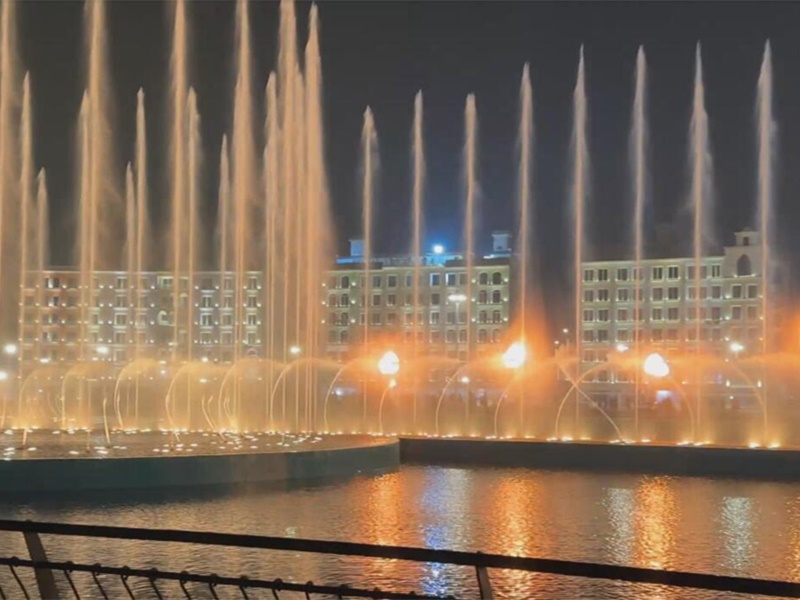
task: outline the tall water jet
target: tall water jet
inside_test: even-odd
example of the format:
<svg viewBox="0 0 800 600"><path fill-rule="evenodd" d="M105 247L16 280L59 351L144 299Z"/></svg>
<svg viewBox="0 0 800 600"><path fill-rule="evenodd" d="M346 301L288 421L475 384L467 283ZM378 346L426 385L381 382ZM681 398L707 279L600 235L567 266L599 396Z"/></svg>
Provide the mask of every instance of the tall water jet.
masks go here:
<svg viewBox="0 0 800 600"><path fill-rule="evenodd" d="M36 238L36 268L38 276L37 297L36 303L39 308L37 320L37 348L36 359L40 361L43 357L42 348L43 337L42 332L43 319L42 312L44 301L44 273L49 264L49 203L45 169L41 168L37 176L36 213L37 217Z"/></svg>
<svg viewBox="0 0 800 600"><path fill-rule="evenodd" d="M529 340L526 317L529 309L528 286L530 239L532 200L533 137L534 133L533 122L533 95L529 64L525 63L520 86L519 148L518 199L519 223L517 249L519 271L518 298L519 339L526 348ZM521 393L519 405L520 435L524 435L524 421L525 395Z"/></svg>
<svg viewBox="0 0 800 600"><path fill-rule="evenodd" d="M278 61L278 85L281 140L280 165L281 171L280 177L281 207L283 211L281 227L282 235L279 253L282 260L283 294L280 314L284 316L281 332L281 359L285 364L291 357L290 349L300 342L296 337L292 302L297 299L291 278L293 268L298 267L294 253L294 231L296 231L298 187L298 175L295 160L298 154L297 141L298 123L301 117L298 111L299 82L297 80L298 58L295 8L293 0L281 0L279 36L280 43ZM282 392L282 411L284 420L286 415L286 387Z"/></svg>
<svg viewBox="0 0 800 600"><path fill-rule="evenodd" d="M696 313L695 326L696 351L698 355L702 352L700 315L702 302L701 297L702 280L701 273L711 215L711 158L709 144L708 117L706 112L701 53L701 47L698 42L696 49L696 59L692 114L690 126L690 151L692 167L691 182L691 202L693 213L693 246L695 313ZM698 430L702 433L703 389L703 376L700 370L700 363L698 359L695 374L695 381L697 393L696 402L696 418Z"/></svg>
<svg viewBox="0 0 800 600"><path fill-rule="evenodd" d="M180 335L182 321L181 306L181 287L184 274L188 274L187 260L185 254L188 241L188 222L190 217L187 204L186 117L186 104L188 89L188 56L185 0L176 0L173 27L173 43L170 66L171 72L171 135L170 146L171 216L169 245L173 276L172 283L173 317L172 323L173 337L173 359L181 352ZM192 345L187 331L186 350Z"/></svg>
<svg viewBox="0 0 800 600"><path fill-rule="evenodd" d="M478 189L477 174L477 111L475 95L470 93L466 98L465 111L465 133L463 155L465 192L466 196L465 201L464 237L466 277L466 297L465 306L466 340L465 363L469 362L471 356L472 338L471 334L472 328L473 285L474 276L475 250L476 209ZM465 403L465 428L469 429L470 415L470 396L469 391ZM457 348L460 348L461 335L459 331ZM456 314L456 323L460 322L460 315ZM461 359L460 352L457 359Z"/></svg>
<svg viewBox="0 0 800 600"><path fill-rule="evenodd" d="M587 124L587 102L585 86L585 70L583 46L581 46L576 85L574 90L573 105L574 114L572 148L573 153L572 196L574 280L575 323L574 338L576 370L575 375L575 434L579 435L580 413L580 391L579 384L582 368L582 352L581 348L582 334L581 304L582 296L582 271L585 229L584 219L588 193L588 173Z"/></svg>
<svg viewBox="0 0 800 600"><path fill-rule="evenodd" d="M86 360L86 345L88 341L89 308L93 293L93 255L91 249L92 245L91 241L96 220L91 200L90 189L91 175L91 162L90 149L91 143L90 108L88 92L84 92L79 113L77 152L80 158L78 162L79 170L78 184L79 210L78 244L80 284L80 305L78 357L81 361Z"/></svg>
<svg viewBox="0 0 800 600"><path fill-rule="evenodd" d="M223 135L220 150L219 176L217 220L217 230L218 252L217 261L220 272L225 273L230 270L230 197L231 190L230 175L230 160L228 146L227 135Z"/></svg>
<svg viewBox="0 0 800 600"><path fill-rule="evenodd" d="M363 331L363 344L365 354L369 355L371 318L372 292L371 270L373 254L372 242L373 238L373 217L375 186L378 164L378 142L372 110L368 106L364 113L361 141L362 147L362 213L364 238L363 259L364 284L363 297L364 322ZM367 380L365 378L363 402L363 426L367 426Z"/></svg>
<svg viewBox="0 0 800 600"><path fill-rule="evenodd" d="M133 168L130 162L126 165L125 182L126 224L125 247L125 255L127 278L127 306L129 310L134 306L134 282L137 276L136 269L136 243L137 239L136 230L136 192ZM127 325L127 342L129 346L135 342L135 317Z"/></svg>
<svg viewBox="0 0 800 600"><path fill-rule="evenodd" d="M757 111L758 163L758 215L757 219L761 240L761 258L762 294L761 299L762 353L765 357L770 351L771 284L773 274L771 260L774 228L773 215L773 173L775 157L775 136L777 127L773 115L773 79L770 42L766 41L758 83ZM765 385L763 393L764 401L764 427L766 435L768 425L767 408L767 398L768 386Z"/></svg>
<svg viewBox="0 0 800 600"><path fill-rule="evenodd" d="M414 326L413 353L416 360L420 354L420 341L418 331L421 324L416 322L420 311L420 281L423 250L422 246L423 228L425 161L423 131L423 97L421 89L415 96L412 138L413 190L413 206L412 210L413 220L412 253L414 270L413 277L413 320ZM416 368L414 374L414 388L412 416L413 433L416 433L418 400L418 376Z"/></svg>
<svg viewBox="0 0 800 600"><path fill-rule="evenodd" d="M106 20L106 0L96 0L86 4L86 15L89 29L88 82L90 137L90 202L96 218L90 242L93 270L111 270L121 263L118 240L124 237L120 227L123 216L120 210L120 197L113 174L117 167L112 139L111 122L111 95L106 40L107 25Z"/></svg>
<svg viewBox="0 0 800 600"><path fill-rule="evenodd" d="M142 351L142 347L146 340L142 339L147 325L146 311L147 307L143 305L143 295L149 284L143 280L143 274L149 267L149 258L147 250L150 240L148 183L147 174L147 144L144 91L140 88L137 95L135 165L136 185L136 279L134 283L136 308L134 317L135 337L135 357L140 358Z"/></svg>
<svg viewBox="0 0 800 600"><path fill-rule="evenodd" d="M529 261L529 241L532 184L532 180L533 108L532 89L529 64L527 62L523 69L520 91L519 141L518 192L519 227L518 236L519 292L519 298L518 302L520 334L519 339L525 342L527 337L526 323Z"/></svg>
<svg viewBox="0 0 800 600"><path fill-rule="evenodd" d="M194 299L194 290L195 286L194 277L198 267L198 255L197 238L199 230L199 208L201 153L200 122L197 106L197 100L195 90L190 88L188 93L187 104L187 176L188 239L187 250L187 285L188 295L186 312L187 360L191 361L193 357L193 350L196 343L195 337L196 315Z"/></svg>
<svg viewBox="0 0 800 600"><path fill-rule="evenodd" d="M466 98L465 111L465 136L463 153L465 185L465 212L464 233L465 259L467 280L465 309L467 326L466 351L466 360L469 361L471 350L471 324L473 280L473 273L476 249L475 244L475 237L478 188L477 173L477 111L475 95L470 93Z"/></svg>
<svg viewBox="0 0 800 600"><path fill-rule="evenodd" d="M308 257L305 273L305 287L302 297L306 299L306 344L311 355L316 356L322 339L320 332L321 314L320 303L314 301L319 291L320 282L324 276L333 245L333 241L327 226L330 220L328 185L325 165L323 132L322 71L321 55L319 45L319 22L317 5L311 5L309 17L309 33L305 53L305 107L306 195L307 207L305 223L305 246ZM307 396L307 429L312 425L317 404L316 389L312 380L316 373L308 369L306 390L310 392Z"/></svg>
<svg viewBox="0 0 800 600"><path fill-rule="evenodd" d="M250 267L247 249L252 244L254 231L252 227L256 185L257 181L255 153L253 138L254 126L251 75L251 49L248 7L246 0L238 0L236 7L237 65L237 76L235 88L232 148L232 199L234 240L234 321L233 352L234 360L241 358L243 345L246 341L244 323L245 289L247 285L246 274Z"/></svg>
<svg viewBox="0 0 800 600"><path fill-rule="evenodd" d="M635 263L634 282L634 320L633 333L635 354L639 356L641 346L642 280L642 263L644 256L644 221L648 200L646 192L647 165L646 150L647 129L646 118L646 61L644 49L640 46L637 54L632 122L629 146L632 171L634 214L633 234ZM639 440L639 411L641 375L640 369L634 369L634 438Z"/></svg>
<svg viewBox="0 0 800 600"><path fill-rule="evenodd" d="M0 277L6 284L0 292L0 334L6 339L16 338L17 319L15 318L21 298L18 298L18 289L13 283L17 266L17 242L19 233L18 208L15 201L17 193L18 179L18 157L16 111L19 94L19 77L16 50L16 0L3 0L0 27Z"/></svg>
<svg viewBox="0 0 800 600"><path fill-rule="evenodd" d="M110 125L110 98L106 43L106 21L104 0L97 0L86 4L85 9L86 28L88 32L88 85L81 107L80 129L81 133L80 190L80 232L79 241L81 270L82 312L80 359L86 360L87 329L89 313L93 308L95 279L94 275L97 271L117 269L122 260L118 240L124 238L124 232L119 229L124 217L119 208L120 198L113 175L116 164Z"/></svg>
<svg viewBox="0 0 800 600"><path fill-rule="evenodd" d="M20 368L25 358L26 352L25 343L27 337L25 327L26 322L25 295L26 281L30 266L29 259L33 237L31 228L32 224L31 215L35 209L33 202L34 171L32 113L32 106L30 80L30 75L26 73L23 83L22 105L20 135L20 152L21 164L19 186L20 219L19 242L19 308L17 312L18 316L18 357ZM23 374L21 368L18 371L18 380L22 381ZM22 414L22 398L20 394L20 417ZM40 287L44 282L36 282Z"/></svg>
<svg viewBox="0 0 800 600"><path fill-rule="evenodd" d="M265 228L266 235L265 244L266 253L265 260L266 275L264 284L267 291L267 313L265 317L265 326L264 339L266 346L265 355L269 358L280 356L278 345L279 339L277 330L279 315L277 311L281 277L278 270L279 264L278 252L281 245L278 236L281 231L278 226L282 215L280 203L281 199L279 188L280 166L280 138L276 74L272 72L269 76L266 89L266 106L264 168ZM269 360L268 367L267 389L268 395L268 428L274 428L274 407L272 403L271 392L276 376L275 360Z"/></svg>

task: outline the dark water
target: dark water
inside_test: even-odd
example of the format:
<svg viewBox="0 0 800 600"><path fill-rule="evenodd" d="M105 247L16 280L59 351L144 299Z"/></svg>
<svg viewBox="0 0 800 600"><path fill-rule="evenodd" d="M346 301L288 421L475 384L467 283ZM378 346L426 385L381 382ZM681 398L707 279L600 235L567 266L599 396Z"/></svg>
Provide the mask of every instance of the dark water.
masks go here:
<svg viewBox="0 0 800 600"><path fill-rule="evenodd" d="M656 567L758 577L800 580L800 484L505 469L404 466L398 473L290 489L127 495L123 497L100 496L78 499L49 498L27 503L0 503L0 517L98 524L205 530L469 550ZM165 568L322 582L474 597L478 595L473 573L467 568L381 560L356 560L301 554L89 540L45 539L50 558L107 564ZM643 585L630 585L511 572L492 572L498 598L645 598L649 600L693 598L733 598L731 594L705 593ZM20 535L0 537L1 554L25 554ZM166 598L183 597L179 589L163 586ZM153 597L144 582L137 583L139 597ZM9 591L10 575L1 573L0 584ZM110 596L122 597L119 587ZM196 597L210 597L200 589Z"/></svg>

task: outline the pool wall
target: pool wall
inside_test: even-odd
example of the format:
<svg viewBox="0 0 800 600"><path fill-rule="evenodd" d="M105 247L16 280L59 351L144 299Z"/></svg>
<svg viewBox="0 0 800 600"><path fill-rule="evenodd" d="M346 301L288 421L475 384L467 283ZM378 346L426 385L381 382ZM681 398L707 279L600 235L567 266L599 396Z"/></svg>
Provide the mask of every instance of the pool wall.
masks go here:
<svg viewBox="0 0 800 600"><path fill-rule="evenodd" d="M362 445L351 445L330 449L279 452L205 455L182 455L143 457L31 459L0 461L0 493L108 490L246 484L337 478L395 470L399 467L399 446L396 439L372 440Z"/></svg>
<svg viewBox="0 0 800 600"><path fill-rule="evenodd" d="M450 438L446 439L407 437L399 441L402 462L514 467L598 471L631 472L688 476L708 476L757 479L800 480L800 449L760 449L696 446L637 445L581 442L553 442L529 440L484 440L464 438Z"/></svg>

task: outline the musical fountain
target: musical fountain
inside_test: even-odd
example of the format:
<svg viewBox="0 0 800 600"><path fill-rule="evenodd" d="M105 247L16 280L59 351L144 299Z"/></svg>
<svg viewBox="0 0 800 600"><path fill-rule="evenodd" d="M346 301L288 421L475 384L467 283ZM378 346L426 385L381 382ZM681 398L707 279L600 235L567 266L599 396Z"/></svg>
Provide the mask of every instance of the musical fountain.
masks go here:
<svg viewBox="0 0 800 600"><path fill-rule="evenodd" d="M773 344L773 197L774 133L771 52L767 43L758 84L757 114L760 337L758 353L730 340L735 360L701 341L701 319L694 319L695 343L676 353L645 340L648 319L636 318L632 342L613 346L599 365L584 360L582 301L590 182L589 107L582 47L574 93L571 191L575 319L572 342L552 355L533 298L534 135L533 90L527 64L520 83L517 244L506 260L514 270L512 313L503 338L477 352L475 291L484 261L478 249L478 104L474 94L465 98L463 251L449 264L463 271L463 293L450 293L466 351L455 356L428 353L428 322L415 320L427 306L421 278L429 259L423 250L425 162L422 91L415 95L411 139L413 237L408 258L413 334L409 340L373 330L370 312L373 270L380 262L374 248L378 139L372 108L365 109L362 136L364 250L360 262L364 294L361 336L345 361L326 357L323 300L334 248L325 160L318 8L311 6L304 56L300 55L294 2L281 1L277 69L261 78L255 72L247 0L236 1L235 81L230 135L221 138L214 264L202 257L204 195L201 173L201 117L189 70L189 20L185 0L175 1L170 68L169 219L162 232L150 220L145 90L137 92L133 159L122 168L111 118L105 1L86 2L87 82L78 117L75 283L61 287L48 263L48 198L45 172L35 170L31 78L15 64L15 2L3 0L0 39L0 267L4 285L1 308L3 332L17 339L4 348L12 366L0 372L1 425L6 441L1 481L65 488L75 473L62 465L109 458L148 466L151 482L169 482L168 458L195 456L222 460L209 477L187 476L182 482L230 483L233 478L256 479L253 456L281 457L283 469L295 454L326 457L338 450L368 449L364 468L385 468L397 463L397 442L381 436L406 436L406 448L435 437L455 446L466 437L501 446L511 437L530 448L594 441L585 453L597 457L596 447L655 447L668 451L715 446L774 449L800 443L793 435L795 417L790 395L800 358ZM698 315L707 304L701 272L712 243L712 168L701 56L698 44L690 138L694 309ZM630 139L634 262L639 273L644 266L648 168L645 53L638 49ZM59 339L66 352L55 362L43 349L45 288L60 286L76 335ZM105 302L115 276L116 299L127 312L120 359L98 335L97 309ZM587 392L586 384L598 371L623 373L636 398L628 408L606 406ZM207 290L230 311L230 320L217 319L220 351L213 355L200 341L198 294ZM744 385L753 399L754 410L720 412L704 382L722 374L727 384ZM264 148L257 148L258 109L253 88L265 82ZM654 410L653 395L669 387L679 398L674 412ZM111 467L92 467L99 474L89 486L125 485ZM342 464L320 461L309 472L339 471ZM643 277L635 277L634 297L642 299ZM156 314L166 336L151 334Z"/></svg>

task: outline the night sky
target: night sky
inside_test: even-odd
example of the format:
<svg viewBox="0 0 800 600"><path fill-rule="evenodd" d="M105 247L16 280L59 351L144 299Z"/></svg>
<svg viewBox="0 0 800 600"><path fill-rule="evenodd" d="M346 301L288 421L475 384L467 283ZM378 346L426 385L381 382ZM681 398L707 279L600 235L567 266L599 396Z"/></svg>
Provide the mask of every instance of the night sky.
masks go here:
<svg viewBox="0 0 800 600"><path fill-rule="evenodd" d="M524 62L530 61L535 105L537 225L548 287L566 286L570 241L567 209L572 96L580 44L585 44L589 104L592 189L589 235L594 252L605 255L629 234L630 191L627 150L636 48L643 43L648 59L652 203L651 225L687 219L687 140L696 42L702 41L715 176L718 239L725 242L734 228L754 223L755 162L754 125L755 88L765 40L772 40L778 137L777 188L781 250L786 258L799 246L792 239L800 207L800 2L640 2L376 2L322 1L320 7L328 167L340 246L360 231L358 152L362 112L368 103L375 112L381 155L377 252L406 251L410 238L410 133L413 97L419 88L425 93L428 240L458 247L463 192L460 181L464 99L467 93L476 92L479 120L482 230L514 229L519 78ZM71 220L75 124L83 83L82 2L26 2L19 8L21 62L32 74L35 103L37 161L48 170L57 245L68 249L63 224ZM111 1L108 8L111 70L117 102L115 122L120 160L132 157L135 92L142 85L147 93L152 201L163 204L167 195L164 165L169 53L171 4L156 2ZM191 79L198 91L206 154L206 201L210 218L216 207L216 176L220 138L231 126L234 2L189 2ZM251 2L251 24L256 57L257 106L263 106L263 86L274 63L277 44L277 2ZM300 38L304 44L308 3L298 5Z"/></svg>

